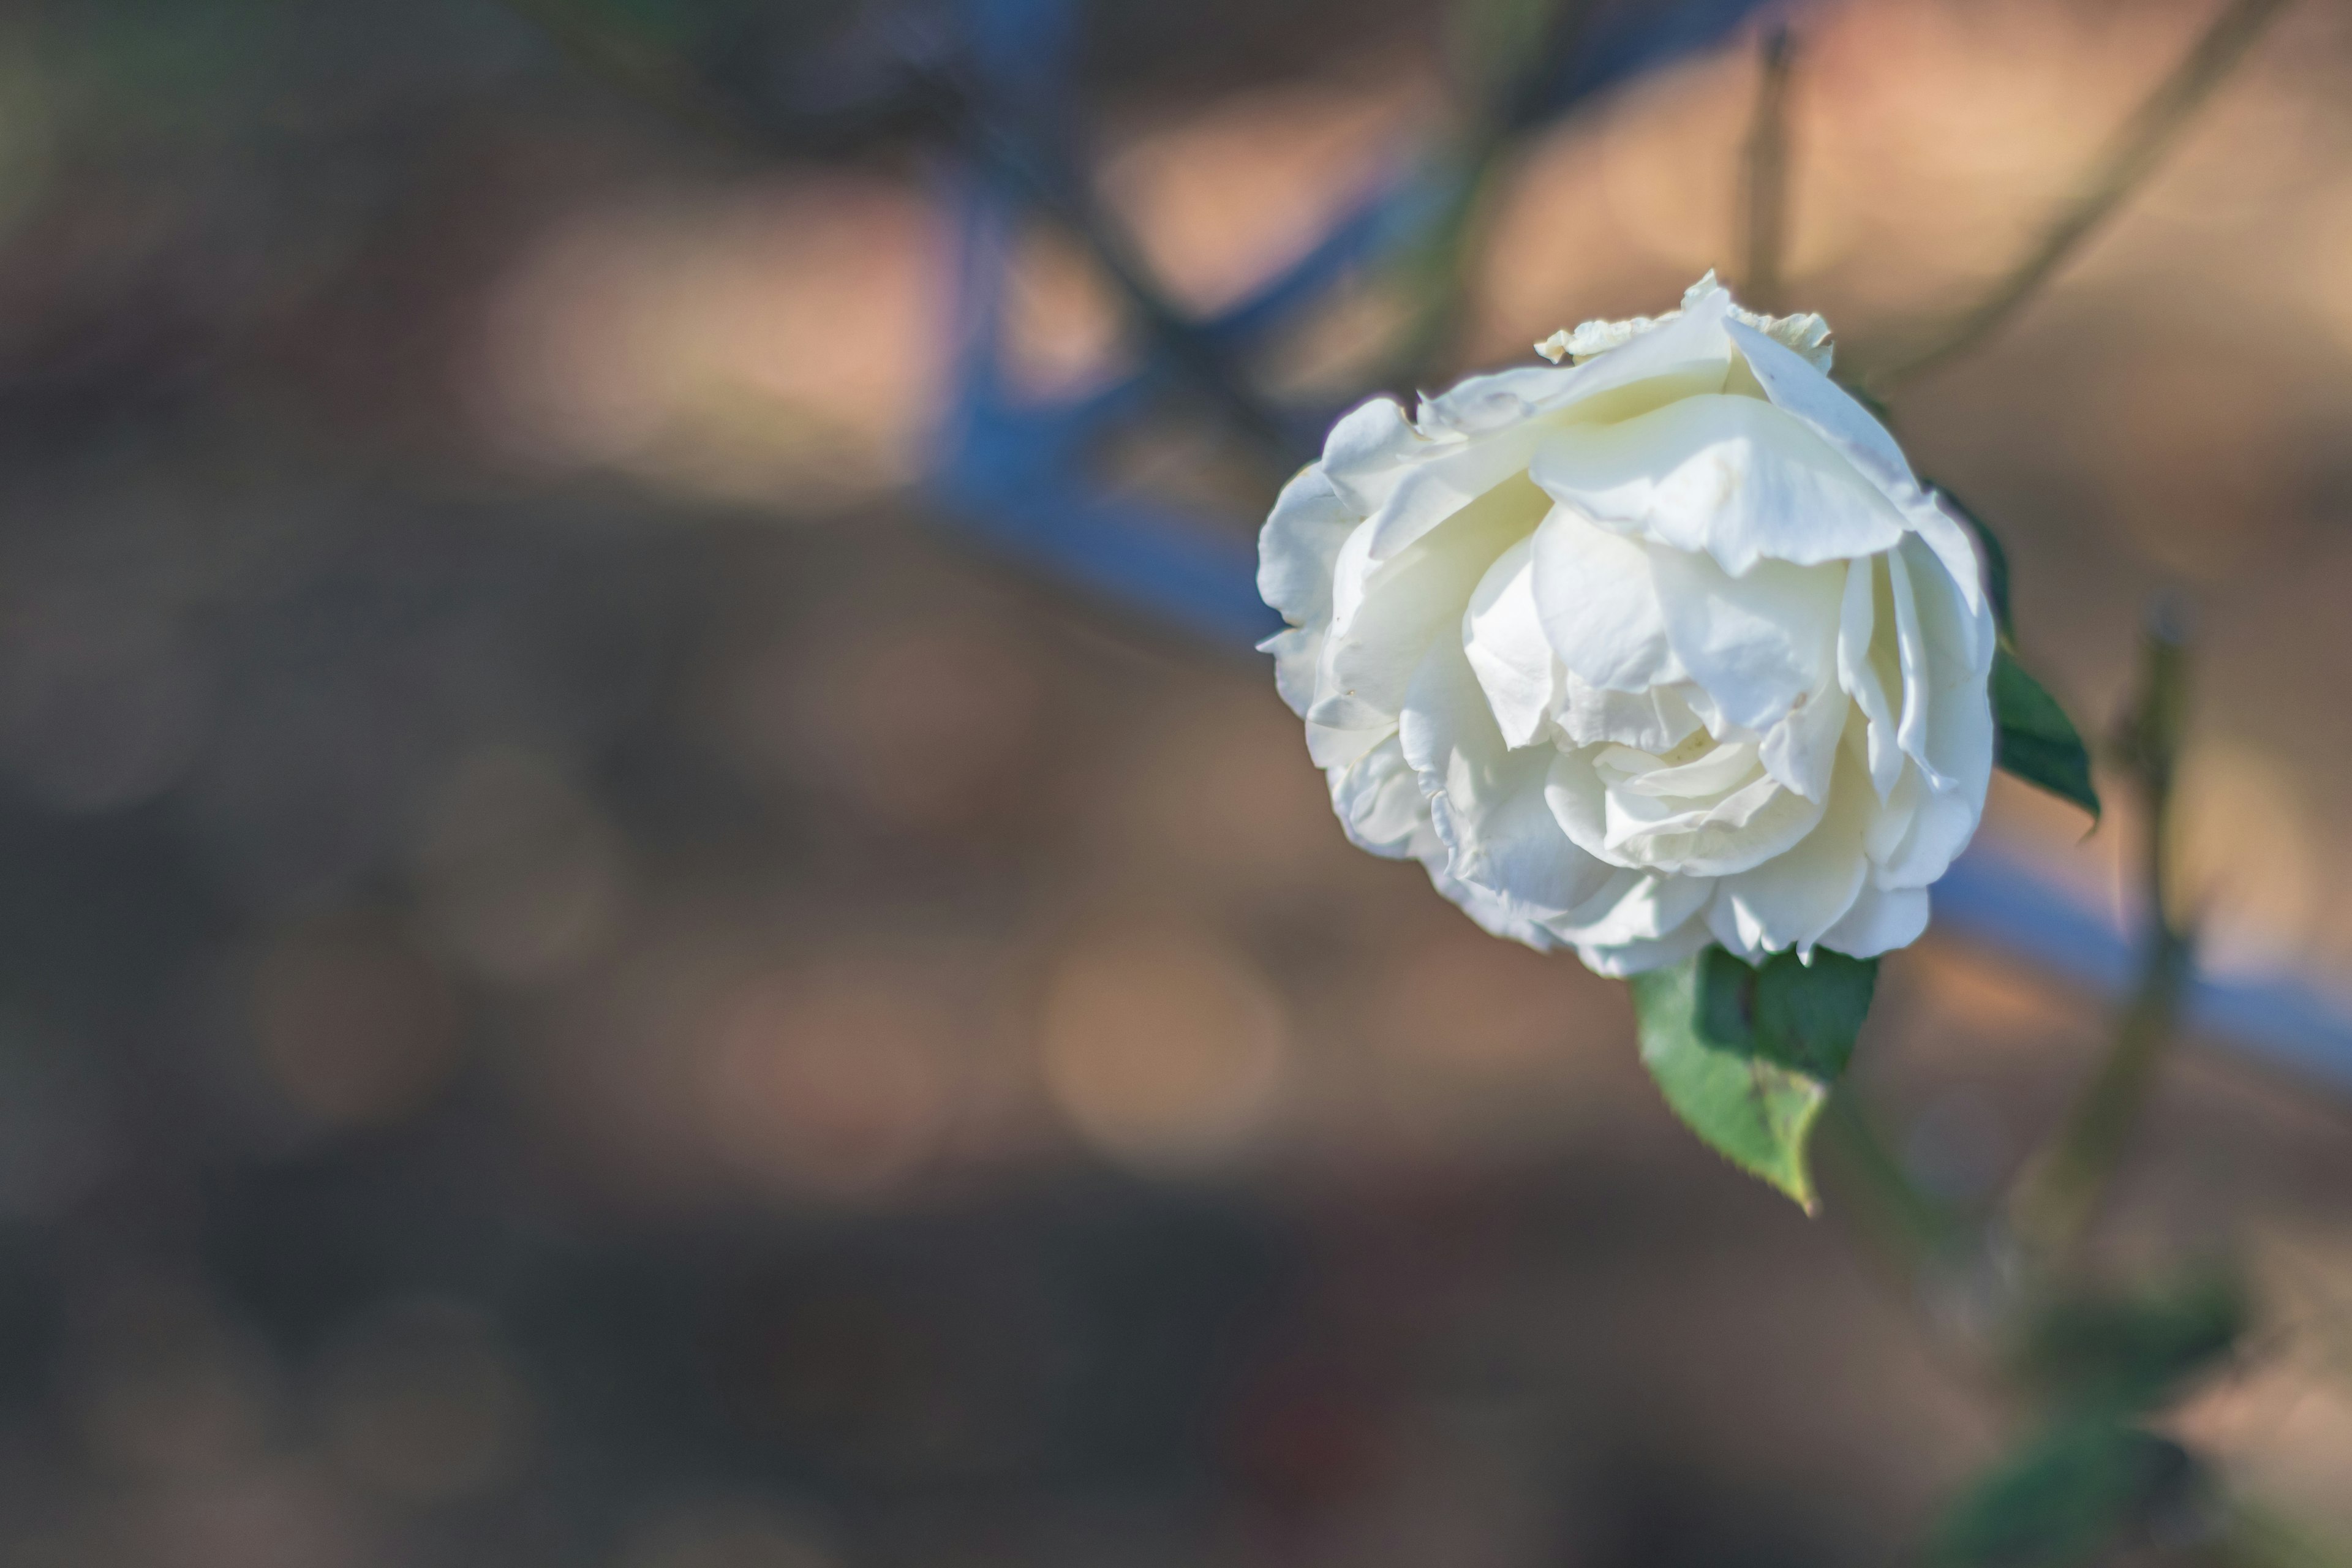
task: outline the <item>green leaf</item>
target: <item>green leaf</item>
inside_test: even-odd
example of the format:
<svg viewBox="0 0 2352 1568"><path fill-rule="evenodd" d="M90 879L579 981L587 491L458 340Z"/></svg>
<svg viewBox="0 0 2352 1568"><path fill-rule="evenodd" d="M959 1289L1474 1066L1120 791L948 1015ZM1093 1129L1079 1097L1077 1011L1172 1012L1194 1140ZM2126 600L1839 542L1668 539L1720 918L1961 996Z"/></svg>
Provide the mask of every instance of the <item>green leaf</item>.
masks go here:
<svg viewBox="0 0 2352 1568"><path fill-rule="evenodd" d="M2096 820L2102 808L2091 778L2089 755L2076 730L2056 700L2021 666L2005 644L1997 650L1991 678L1991 694L1998 731L1998 762L2004 770L2086 809Z"/></svg>
<svg viewBox="0 0 2352 1568"><path fill-rule="evenodd" d="M2084 1410L2056 1423L1980 1479L1947 1515L1937 1535L1935 1559L1972 1568L2061 1568L2102 1558L2116 1544L2192 1497L2202 1478L2194 1459L2176 1443L2118 1421L2109 1413Z"/></svg>
<svg viewBox="0 0 2352 1568"><path fill-rule="evenodd" d="M1812 1213L1817 1204L1806 1151L1810 1136L1832 1089L1846 1068L1874 986L1876 963L1817 949L1810 965L1786 952L1755 968L1712 945L1682 964L1638 974L1632 981L1643 1058L1673 1110L1701 1140L1738 1166L1768 1182Z"/></svg>
<svg viewBox="0 0 2352 1568"><path fill-rule="evenodd" d="M1943 501L1968 524L1975 535L1984 558L1984 586L1995 616L2000 636L2005 642L2014 637L2010 568L2004 547L1989 525L1953 493L1939 486L1934 487Z"/></svg>

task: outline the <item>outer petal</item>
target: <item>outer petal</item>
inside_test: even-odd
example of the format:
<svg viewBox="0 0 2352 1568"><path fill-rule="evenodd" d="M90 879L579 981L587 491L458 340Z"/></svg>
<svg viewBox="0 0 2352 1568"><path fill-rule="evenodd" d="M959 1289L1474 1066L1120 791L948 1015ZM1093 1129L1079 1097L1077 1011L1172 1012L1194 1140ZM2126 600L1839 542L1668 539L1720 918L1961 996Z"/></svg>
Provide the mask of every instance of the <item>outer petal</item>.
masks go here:
<svg viewBox="0 0 2352 1568"><path fill-rule="evenodd" d="M1909 541L1888 563L1897 590L1898 628L1906 625L1901 612L1907 598L1912 633L1903 638L1906 695L1905 731L1916 737L1916 749L1907 745L1921 780L1906 828L1892 850L1875 856L1881 887L1923 887L1940 876L1970 838L1979 824L1994 763L1995 739L1986 669L1971 664L1972 644L1990 647L1989 612L1980 605L1971 616L1958 588L1922 542ZM1914 693L1924 711L1914 715Z"/></svg>
<svg viewBox="0 0 2352 1568"><path fill-rule="evenodd" d="M1339 493L1319 464L1303 470L1284 488L1260 535L1257 584L1261 597L1295 626L1317 626L1329 618L1334 564L1343 542L1362 520Z"/></svg>
<svg viewBox="0 0 2352 1568"><path fill-rule="evenodd" d="M1810 426L1892 500L1916 496L1920 489L1905 456L1890 434L1856 399L1801 355L1745 323L1733 319L1725 329L1772 405Z"/></svg>
<svg viewBox="0 0 2352 1568"><path fill-rule="evenodd" d="M1623 977L1683 962L1706 947L1711 934L1705 921L1694 918L1663 938L1610 946L1593 945L1578 948L1580 959L1594 973L1608 977Z"/></svg>
<svg viewBox="0 0 2352 1568"><path fill-rule="evenodd" d="M1723 391L1736 360L1733 343L1725 330L1730 308L1729 295L1720 292L1690 300L1682 311L1660 321L1603 353L1555 374L1559 378L1532 405L1540 412L1560 412L1654 381L1664 382L1671 395ZM1658 404L1647 395L1604 405L1588 413L1604 417L1624 417Z"/></svg>
<svg viewBox="0 0 2352 1568"><path fill-rule="evenodd" d="M1550 922L1556 932L1580 947L1616 948L1668 937L1698 916L1713 895L1716 883L1708 879L1622 870L1614 873L1598 892L1567 916Z"/></svg>
<svg viewBox="0 0 2352 1568"><path fill-rule="evenodd" d="M1929 916L1929 898L1925 889L1892 890L1866 887L1846 915L1822 938L1820 945L1859 958L1871 958L1911 944L1926 931Z"/></svg>
<svg viewBox="0 0 2352 1568"><path fill-rule="evenodd" d="M1371 853L1391 858L1405 858L1425 851L1434 840L1429 814L1414 773L1406 761L1393 733L1346 768L1332 768L1329 775L1334 809L1350 840Z"/></svg>
<svg viewBox="0 0 2352 1568"><path fill-rule="evenodd" d="M1493 935L1517 941L1539 951L1551 951L1562 944L1545 924L1516 911L1501 896L1453 877L1447 868L1447 854L1442 847L1421 858L1434 888L1444 897L1462 909L1475 923Z"/></svg>
<svg viewBox="0 0 2352 1568"><path fill-rule="evenodd" d="M1552 435L1534 454L1530 475L1554 500L1607 528L1685 552L1706 552L1736 577L1764 558L1810 564L1873 553L1893 547L1906 533L1903 515L1835 450L1801 423L1769 404L1748 396L1715 395L1684 397L1636 417L1608 425L1574 424Z"/></svg>
<svg viewBox="0 0 2352 1568"><path fill-rule="evenodd" d="M1980 564L1968 531L1933 492L1921 486L1894 437L1858 401L1805 359L1756 329L1734 319L1726 329L1772 405L1800 419L1842 454L1899 509L1908 528L1919 534L1960 585L1964 598L1973 610L1981 601Z"/></svg>
<svg viewBox="0 0 2352 1568"><path fill-rule="evenodd" d="M1404 471L1423 454L1427 443L1393 398L1382 396L1369 400L1340 417L1327 438L1323 455L1318 465L1337 494L1358 518L1367 518L1378 510Z"/></svg>
<svg viewBox="0 0 2352 1568"><path fill-rule="evenodd" d="M1491 489L1399 554L1383 561L1370 560L1369 525L1349 535L1335 563L1334 608L1309 719L1343 730L1371 727L1399 710L1413 670L1434 639L1454 641L1471 591L1498 554L1533 527L1544 503L1539 493L1521 477Z"/></svg>

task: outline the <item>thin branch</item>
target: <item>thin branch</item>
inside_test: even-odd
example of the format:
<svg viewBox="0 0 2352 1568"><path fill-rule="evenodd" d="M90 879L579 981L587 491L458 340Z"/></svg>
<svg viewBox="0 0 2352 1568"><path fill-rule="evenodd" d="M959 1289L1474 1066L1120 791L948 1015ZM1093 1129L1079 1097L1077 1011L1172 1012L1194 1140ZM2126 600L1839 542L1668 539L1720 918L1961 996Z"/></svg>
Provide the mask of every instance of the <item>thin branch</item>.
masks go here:
<svg viewBox="0 0 2352 1568"><path fill-rule="evenodd" d="M1862 376L1863 384L1877 396L1977 345L1999 329L2148 174L2288 0L2231 0L2178 66L2116 134L2103 155L2084 174L2030 250L1975 305L1958 314L1921 342Z"/></svg>
<svg viewBox="0 0 2352 1568"><path fill-rule="evenodd" d="M1177 374L1277 467L1286 470L1304 458L1297 439L1285 422L1257 396L1221 347L1210 340L1152 281L1135 245L1083 184L1027 146L1025 140L985 112L973 93L952 94L964 106L968 149L1082 241ZM698 132L761 156L784 151L755 116L734 107L695 74L616 29L587 20L568 0L503 0L509 8L542 29L570 58L608 84Z"/></svg>
<svg viewBox="0 0 2352 1568"><path fill-rule="evenodd" d="M1744 158L1743 205L1745 250L1741 270L1742 292L1749 308L1769 313L1778 307L1782 290L1788 214L1788 177L1790 159L1789 96L1798 50L1790 28L1781 24L1765 34L1761 42L1758 94Z"/></svg>
<svg viewBox="0 0 2352 1568"><path fill-rule="evenodd" d="M1387 360L1391 371L1383 378L1409 395L1443 366L1439 359L1460 325L1468 293L1469 266L1507 149L1539 113L1546 82L1578 51L1597 0L1492 0L1472 9L1472 37L1465 44L1468 113L1454 155L1444 200L1403 269L1412 303L1411 314Z"/></svg>
<svg viewBox="0 0 2352 1568"><path fill-rule="evenodd" d="M2170 1043L2193 966L2193 934L2179 910L2171 810L2178 756L2186 718L2187 654L2179 616L2159 607L2147 635L2141 693L2118 749L2143 793L2143 847L2149 882L2141 975L2107 1052L2046 1155L2032 1166L2012 1209L2021 1237L2045 1259L2060 1259L2077 1244L2092 1222L2118 1169Z"/></svg>

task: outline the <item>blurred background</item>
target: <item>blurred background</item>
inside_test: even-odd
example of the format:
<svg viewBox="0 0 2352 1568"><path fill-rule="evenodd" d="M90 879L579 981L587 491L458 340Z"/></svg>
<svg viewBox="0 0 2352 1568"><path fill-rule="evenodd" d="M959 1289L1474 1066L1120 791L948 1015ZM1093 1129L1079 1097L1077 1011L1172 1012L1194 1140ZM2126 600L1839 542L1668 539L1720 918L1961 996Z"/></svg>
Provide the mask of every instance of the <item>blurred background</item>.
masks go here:
<svg viewBox="0 0 2352 1568"><path fill-rule="evenodd" d="M1261 659L1014 568L972 533L951 465L976 120L952 101L961 41L951 8L832 0L18 0L0 22L0 1562L179 1568L1004 1568L1838 1566L1895 1558L2004 1436L2004 1412L1847 1237L1721 1164L1672 1121L1635 1059L1622 987L1482 935L1405 867L1348 847ZM2301 0L2114 225L1993 344L1900 399L1906 443L2007 535L2024 647L2092 731L2118 710L2148 593L2179 584L2197 607L2197 707L2179 821L2218 970L2342 988L2352 927L2352 7ZM2211 11L2173 0L1829 0L1799 9L1786 296L1862 354L1997 271ZM1066 119L1084 195L1179 308L1236 301L1398 168L1478 134L1450 11L1398 0L1093 0L1075 16ZM2242 1485L2318 1531L2352 1531L2352 1097L2199 1039L2171 1071L2126 1185L2116 1248L2228 1253L2257 1285L2263 1331L2176 1420ZM1515 363L1555 327L1671 307L1702 269L1738 264L1738 184L1759 73L1752 20L1723 25L1529 124L1484 184L1439 366ZM1857 1069L1918 1182L1962 1204L1990 1192L2050 1124L2105 1035L2104 999L1942 931L1888 967ZM1004 223L1004 381L1038 400L1116 384L1144 342L1101 259L1048 211ZM1203 548L1244 558L1279 467L1182 386L1085 462L1099 494L1202 514ZM1244 368L1268 402L1305 424L1388 377L1383 345L1415 329L1412 271L1347 272ZM2095 908L2118 908L2134 829L2122 789L2105 827L2001 781L1988 834Z"/></svg>

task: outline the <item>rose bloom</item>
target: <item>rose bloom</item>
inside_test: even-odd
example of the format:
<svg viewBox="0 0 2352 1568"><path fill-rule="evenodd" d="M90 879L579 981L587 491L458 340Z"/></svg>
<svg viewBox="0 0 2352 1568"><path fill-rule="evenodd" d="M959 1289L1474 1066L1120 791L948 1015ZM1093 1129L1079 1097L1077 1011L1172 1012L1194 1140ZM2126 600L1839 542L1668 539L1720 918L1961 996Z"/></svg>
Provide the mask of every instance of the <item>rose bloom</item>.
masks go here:
<svg viewBox="0 0 2352 1568"><path fill-rule="evenodd" d="M1338 422L1320 458L1286 487L1262 532L1259 589L1290 626L1265 644L1349 837L1377 854L1421 860L1438 889L1488 930L1543 949L1571 946L1593 970L1622 975L1680 961L1714 941L1750 962L1789 948L1870 957L1913 942L1928 921L1928 890L1978 826L1995 755L1989 685L1996 633L1970 532L1911 469L1888 432L1829 377L1829 330L1818 316L1769 319L1741 310L1709 274L1664 318L1589 323L1538 346L1556 363L1471 378L1408 416L1392 399L1370 401Z"/></svg>

